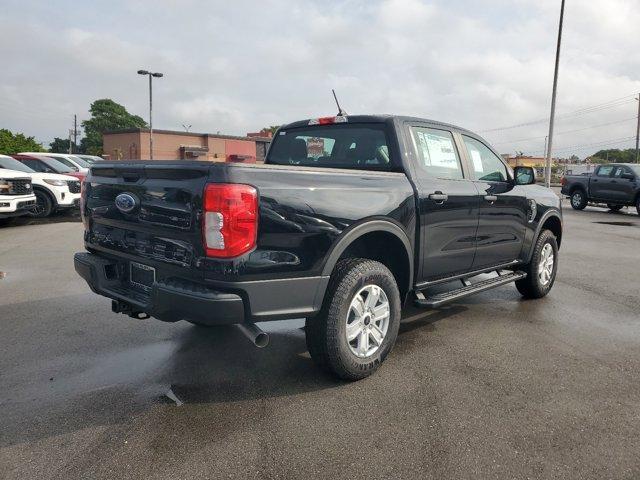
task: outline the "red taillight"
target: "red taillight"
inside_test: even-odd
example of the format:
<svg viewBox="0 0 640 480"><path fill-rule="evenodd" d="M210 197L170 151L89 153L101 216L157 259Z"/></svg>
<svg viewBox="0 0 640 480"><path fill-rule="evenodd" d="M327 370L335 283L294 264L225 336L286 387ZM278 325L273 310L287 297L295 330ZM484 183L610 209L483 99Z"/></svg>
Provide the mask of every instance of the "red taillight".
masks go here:
<svg viewBox="0 0 640 480"><path fill-rule="evenodd" d="M561 179L561 186L565 186L567 182L566 178L563 176Z"/></svg>
<svg viewBox="0 0 640 480"><path fill-rule="evenodd" d="M207 257L234 258L255 248L257 235L258 207L258 197L256 189L252 186L240 184L207 184L205 188L204 199L203 239Z"/></svg>
<svg viewBox="0 0 640 480"><path fill-rule="evenodd" d="M85 214L85 210L87 191L86 186L84 181L81 181L81 188L80 205L79 205L82 222L86 230L87 228L88 230L88 220Z"/></svg>

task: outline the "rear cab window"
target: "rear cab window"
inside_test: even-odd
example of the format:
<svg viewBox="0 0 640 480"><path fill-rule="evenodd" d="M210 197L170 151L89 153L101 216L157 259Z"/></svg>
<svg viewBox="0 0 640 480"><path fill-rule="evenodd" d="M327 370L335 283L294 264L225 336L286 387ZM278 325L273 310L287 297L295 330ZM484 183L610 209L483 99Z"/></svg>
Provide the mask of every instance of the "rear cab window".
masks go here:
<svg viewBox="0 0 640 480"><path fill-rule="evenodd" d="M396 165L389 148L389 138L386 125L382 123L336 123L327 125L312 125L281 129L275 137L269 150L265 163L279 165L294 165L331 168L387 171L393 170Z"/></svg>
<svg viewBox="0 0 640 480"><path fill-rule="evenodd" d="M417 126L411 128L411 136L414 148L418 158L418 166L428 177L444 179L463 179L463 173L459 157L451 131Z"/></svg>

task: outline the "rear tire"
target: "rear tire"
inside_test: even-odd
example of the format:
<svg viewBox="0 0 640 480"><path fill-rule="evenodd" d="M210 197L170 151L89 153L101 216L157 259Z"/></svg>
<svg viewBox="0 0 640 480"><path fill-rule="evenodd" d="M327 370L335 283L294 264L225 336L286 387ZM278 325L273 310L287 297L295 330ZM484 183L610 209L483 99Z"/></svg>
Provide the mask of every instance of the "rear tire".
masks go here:
<svg viewBox="0 0 640 480"><path fill-rule="evenodd" d="M49 195L37 189L34 193L36 197L36 205L30 213L31 216L37 218L43 218L47 217L52 213L53 209L53 202L49 196Z"/></svg>
<svg viewBox="0 0 640 480"><path fill-rule="evenodd" d="M537 239L531 261L523 270L527 273L527 277L515 282L516 287L523 297L528 298L542 298L550 291L555 281L558 264L558 248L556 238L550 230L543 230Z"/></svg>
<svg viewBox="0 0 640 480"><path fill-rule="evenodd" d="M621 205L607 204L608 209L614 212L617 212L623 208L623 206Z"/></svg>
<svg viewBox="0 0 640 480"><path fill-rule="evenodd" d="M640 195L636 200L636 209L639 216L640 214Z"/></svg>
<svg viewBox="0 0 640 480"><path fill-rule="evenodd" d="M387 267L376 261L365 259L346 259L339 261L332 274L321 311L317 316L307 319L305 329L307 346L313 360L322 368L340 378L352 381L364 378L375 372L391 350L396 340L400 323L401 305L399 290L394 277Z"/></svg>
<svg viewBox="0 0 640 480"><path fill-rule="evenodd" d="M583 210L587 206L588 200L586 195L583 190L578 189L571 193L570 200L571 205L573 209L578 210Z"/></svg>

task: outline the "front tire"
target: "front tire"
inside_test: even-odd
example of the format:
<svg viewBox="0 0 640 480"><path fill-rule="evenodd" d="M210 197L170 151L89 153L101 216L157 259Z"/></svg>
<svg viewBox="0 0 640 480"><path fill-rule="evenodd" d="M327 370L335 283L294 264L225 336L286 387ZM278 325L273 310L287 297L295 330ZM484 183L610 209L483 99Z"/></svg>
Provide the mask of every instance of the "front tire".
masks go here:
<svg viewBox="0 0 640 480"><path fill-rule="evenodd" d="M544 297L551 289L555 281L558 265L558 248L556 238L550 230L543 230L537 239L531 261L524 270L527 274L526 278L515 282L516 287L523 297L535 299Z"/></svg>
<svg viewBox="0 0 640 480"><path fill-rule="evenodd" d="M36 205L30 213L31 216L37 218L43 218L47 217L52 213L53 209L53 203L50 197L45 193L41 191L37 190L34 193L36 197Z"/></svg>
<svg viewBox="0 0 640 480"><path fill-rule="evenodd" d="M640 214L640 195L636 200L636 209L639 216Z"/></svg>
<svg viewBox="0 0 640 480"><path fill-rule="evenodd" d="M571 193L570 200L571 206L576 210L583 210L587 206L588 200L587 196L580 188Z"/></svg>
<svg viewBox="0 0 640 480"><path fill-rule="evenodd" d="M340 378L352 381L364 378L375 372L391 350L396 340L400 323L401 311L401 302L398 287L394 277L387 267L376 261L365 259L346 259L339 261L332 274L321 311L317 316L307 319L305 331L307 346L312 358L319 366Z"/></svg>

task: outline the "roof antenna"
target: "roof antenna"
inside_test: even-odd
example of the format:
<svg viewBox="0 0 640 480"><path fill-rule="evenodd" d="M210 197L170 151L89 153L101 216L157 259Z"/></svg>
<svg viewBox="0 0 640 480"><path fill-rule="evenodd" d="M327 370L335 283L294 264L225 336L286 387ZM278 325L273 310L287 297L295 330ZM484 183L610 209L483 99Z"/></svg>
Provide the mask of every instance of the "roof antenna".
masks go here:
<svg viewBox="0 0 640 480"><path fill-rule="evenodd" d="M332 89L332 91L336 104L338 108L338 116L346 116L347 114L341 107L338 100L337 96L334 89Z"/></svg>

